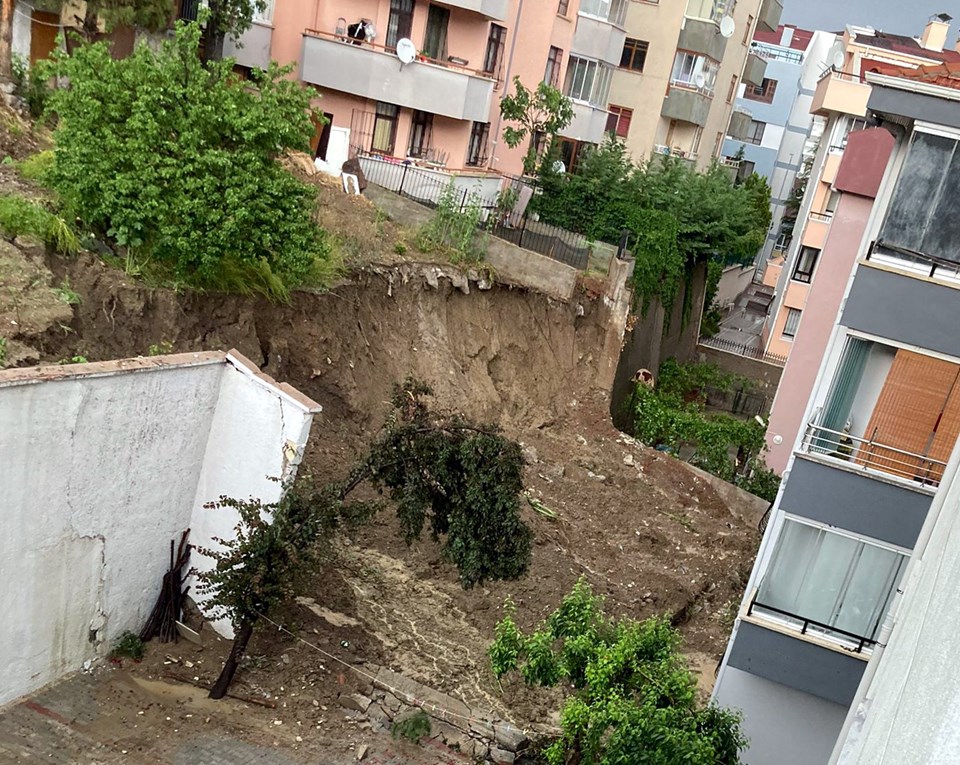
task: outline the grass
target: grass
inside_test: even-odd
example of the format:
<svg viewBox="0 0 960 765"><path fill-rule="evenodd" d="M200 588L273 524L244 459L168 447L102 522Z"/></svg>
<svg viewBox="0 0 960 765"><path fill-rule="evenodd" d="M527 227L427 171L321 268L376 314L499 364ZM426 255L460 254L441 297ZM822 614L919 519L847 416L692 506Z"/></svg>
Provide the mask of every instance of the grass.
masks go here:
<svg viewBox="0 0 960 765"><path fill-rule="evenodd" d="M0 337L0 368L5 367L7 358L7 338L3 337Z"/></svg>
<svg viewBox="0 0 960 765"><path fill-rule="evenodd" d="M12 239L27 235L42 242L47 246L63 254L74 255L80 250L80 243L76 233L63 219L52 213L40 204L19 196L0 196L0 229Z"/></svg>

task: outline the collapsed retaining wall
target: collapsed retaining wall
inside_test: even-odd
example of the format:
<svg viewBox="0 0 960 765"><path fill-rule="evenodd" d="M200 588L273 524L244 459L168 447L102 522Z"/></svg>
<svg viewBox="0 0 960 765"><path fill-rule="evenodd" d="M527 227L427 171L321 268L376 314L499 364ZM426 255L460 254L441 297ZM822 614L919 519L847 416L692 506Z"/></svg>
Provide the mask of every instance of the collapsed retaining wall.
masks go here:
<svg viewBox="0 0 960 765"><path fill-rule="evenodd" d="M202 507L222 495L275 501L281 486L267 477L291 474L302 456L317 405L287 385L278 385L237 353L206 352L116 361L0 371L0 461L4 485L0 506L4 532L0 537L0 577L6 584L0 596L0 665L4 666L0 704L22 696L107 653L120 633L140 630L155 602L169 562L169 542L190 527L192 543L210 547L214 536L228 537L237 520L233 512ZM191 562L201 569L211 563L196 554ZM219 624L217 630L229 637L229 625Z"/></svg>

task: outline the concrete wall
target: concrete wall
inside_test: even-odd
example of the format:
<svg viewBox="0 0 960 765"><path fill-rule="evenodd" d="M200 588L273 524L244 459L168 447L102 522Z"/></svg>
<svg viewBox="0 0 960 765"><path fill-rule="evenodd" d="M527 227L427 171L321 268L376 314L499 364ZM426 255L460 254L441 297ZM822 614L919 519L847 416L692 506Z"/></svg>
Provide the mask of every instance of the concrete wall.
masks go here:
<svg viewBox="0 0 960 765"><path fill-rule="evenodd" d="M236 519L226 512L214 518L198 510L199 505L220 495L277 499L280 486L265 477L281 474L284 458L292 468L305 443L316 404L253 373L244 359L213 352L117 362L0 371L0 455L4 455L3 534L0 538L0 576L8 585L0 596L4 619L0 627L0 662L5 669L0 687L0 705L78 669L85 660L104 656L123 630L139 631L154 604L169 560L169 541L191 526L193 544L211 545L210 535L229 535Z"/></svg>
<svg viewBox="0 0 960 765"><path fill-rule="evenodd" d="M723 670L722 682L714 699L721 705L744 710L743 731L750 740L747 750L741 756L744 765L825 765L841 728L846 711L846 707L811 696L732 667ZM778 731L775 737L768 735L773 730Z"/></svg>
<svg viewBox="0 0 960 765"><path fill-rule="evenodd" d="M727 372L733 373L747 378L755 384L758 391L767 397L767 408L771 404L777 391L783 371L782 367L766 362L702 345L697 345L698 359L717 365Z"/></svg>

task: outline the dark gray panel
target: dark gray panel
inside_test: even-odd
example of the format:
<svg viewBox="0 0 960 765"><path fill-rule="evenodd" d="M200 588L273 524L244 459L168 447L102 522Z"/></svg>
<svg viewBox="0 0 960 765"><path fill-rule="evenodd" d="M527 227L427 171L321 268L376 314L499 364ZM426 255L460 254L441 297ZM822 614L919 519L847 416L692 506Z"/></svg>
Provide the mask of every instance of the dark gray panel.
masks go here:
<svg viewBox="0 0 960 765"><path fill-rule="evenodd" d="M932 501L931 496L856 473L815 462L801 457L795 460L785 486L780 507L786 512L899 546L913 548Z"/></svg>
<svg viewBox="0 0 960 765"><path fill-rule="evenodd" d="M868 101L868 110L883 115L892 115L925 121L945 126L960 127L960 102L943 99L928 95L874 85Z"/></svg>
<svg viewBox="0 0 960 765"><path fill-rule="evenodd" d="M960 357L960 291L907 276L873 268L861 266L858 270L844 309L841 323L847 327L923 348Z"/></svg>
<svg viewBox="0 0 960 765"><path fill-rule="evenodd" d="M727 664L736 668L829 701L848 706L853 699L866 665L863 660L747 622L741 622Z"/></svg>

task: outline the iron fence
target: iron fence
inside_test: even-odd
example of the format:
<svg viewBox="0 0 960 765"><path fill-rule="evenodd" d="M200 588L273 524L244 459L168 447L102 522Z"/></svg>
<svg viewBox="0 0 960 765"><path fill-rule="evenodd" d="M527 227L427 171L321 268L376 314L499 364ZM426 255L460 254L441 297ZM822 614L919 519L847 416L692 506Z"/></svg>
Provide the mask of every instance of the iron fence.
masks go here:
<svg viewBox="0 0 960 765"><path fill-rule="evenodd" d="M786 356L766 352L761 348L754 347L717 337L700 338L699 344L706 347L727 352L779 366L785 366L787 360Z"/></svg>
<svg viewBox="0 0 960 765"><path fill-rule="evenodd" d="M376 155L361 154L359 158L367 182L398 194L430 208L436 208L443 194L453 185L461 212L477 204L482 211L479 227L491 235L521 247L538 253L581 270L588 269L591 247L586 237L532 218L524 210L517 212L516 202L508 209L509 196L505 192L512 189L516 194L515 199L519 199L524 187L529 188L528 202L538 190L519 179L496 176L456 176L440 168L430 169Z"/></svg>
<svg viewBox="0 0 960 765"><path fill-rule="evenodd" d="M713 409L730 412L731 414L752 417L766 414L767 410L768 398L763 394L743 387L732 390L725 390L706 385L705 389L707 406Z"/></svg>

